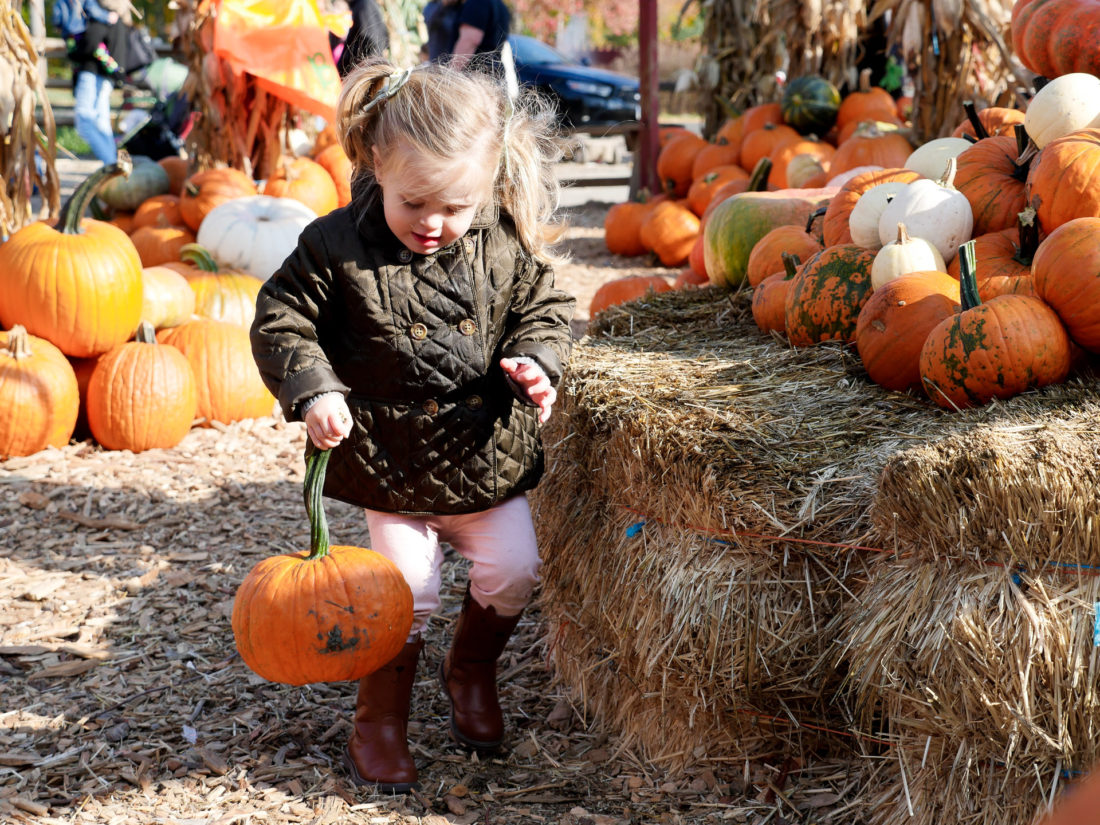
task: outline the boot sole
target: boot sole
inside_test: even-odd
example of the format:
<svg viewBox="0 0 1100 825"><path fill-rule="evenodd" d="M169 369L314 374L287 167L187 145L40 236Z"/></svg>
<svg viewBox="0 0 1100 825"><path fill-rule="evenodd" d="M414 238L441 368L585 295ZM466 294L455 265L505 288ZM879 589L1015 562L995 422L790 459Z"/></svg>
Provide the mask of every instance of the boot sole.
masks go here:
<svg viewBox="0 0 1100 825"><path fill-rule="evenodd" d="M481 741L472 739L462 734L455 723L454 708L454 702L449 691L444 670L444 662L440 661L438 672L438 677L442 690L450 705L449 725L452 738L461 745L479 752L490 753L500 750L503 739L492 742Z"/></svg>
<svg viewBox="0 0 1100 825"><path fill-rule="evenodd" d="M375 780L365 779L360 774L346 749L342 754L342 762L353 784L362 787L373 787L377 793L396 794L405 794L420 788L417 781L397 783L391 783Z"/></svg>

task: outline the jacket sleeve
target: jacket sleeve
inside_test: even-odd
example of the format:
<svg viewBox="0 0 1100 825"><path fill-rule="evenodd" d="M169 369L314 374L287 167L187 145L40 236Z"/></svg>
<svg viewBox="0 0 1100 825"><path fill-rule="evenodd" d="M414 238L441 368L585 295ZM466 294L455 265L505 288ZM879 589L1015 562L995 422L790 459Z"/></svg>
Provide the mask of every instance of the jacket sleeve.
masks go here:
<svg viewBox="0 0 1100 825"><path fill-rule="evenodd" d="M303 232L296 247L279 269L262 287L257 298L256 316L251 328L252 351L263 381L279 401L287 420L298 419L300 403L320 393L336 391L346 395L349 389L338 377L323 347L322 332L326 327L326 312L332 298L332 277L322 235L315 225L310 225Z"/></svg>
<svg viewBox="0 0 1100 825"><path fill-rule="evenodd" d="M548 264L522 260L517 262L516 270L519 277L512 299L509 329L502 340L501 352L504 357L526 356L534 359L556 387L561 378L572 346L571 321L575 307L575 297L555 287L553 269Z"/></svg>

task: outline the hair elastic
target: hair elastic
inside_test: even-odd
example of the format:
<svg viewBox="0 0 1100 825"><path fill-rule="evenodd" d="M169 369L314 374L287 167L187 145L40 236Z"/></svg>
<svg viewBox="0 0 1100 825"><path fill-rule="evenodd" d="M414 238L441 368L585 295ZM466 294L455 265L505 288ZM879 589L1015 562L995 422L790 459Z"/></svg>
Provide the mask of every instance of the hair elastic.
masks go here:
<svg viewBox="0 0 1100 825"><path fill-rule="evenodd" d="M378 104L394 96L397 92L408 80L413 70L411 67L404 69L396 69L385 78L382 86L363 107L363 113L368 112Z"/></svg>

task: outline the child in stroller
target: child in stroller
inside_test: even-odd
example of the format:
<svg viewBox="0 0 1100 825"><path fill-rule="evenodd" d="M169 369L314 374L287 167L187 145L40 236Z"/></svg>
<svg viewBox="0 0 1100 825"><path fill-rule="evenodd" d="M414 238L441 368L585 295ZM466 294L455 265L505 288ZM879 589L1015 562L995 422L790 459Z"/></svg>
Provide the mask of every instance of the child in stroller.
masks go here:
<svg viewBox="0 0 1100 825"><path fill-rule="evenodd" d="M192 114L188 100L182 90L187 74L186 66L164 56L155 60L145 68L129 77L119 127L122 134L118 144L132 155L144 155L156 160L169 156L182 154L185 139L192 123ZM150 102L150 94L152 103L150 107L135 105Z"/></svg>

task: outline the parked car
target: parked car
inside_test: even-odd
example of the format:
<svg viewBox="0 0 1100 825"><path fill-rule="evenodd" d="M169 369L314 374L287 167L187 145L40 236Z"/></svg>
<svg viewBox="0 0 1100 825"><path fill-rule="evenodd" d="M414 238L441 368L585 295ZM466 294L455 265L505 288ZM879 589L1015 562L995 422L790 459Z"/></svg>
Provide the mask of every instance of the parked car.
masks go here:
<svg viewBox="0 0 1100 825"><path fill-rule="evenodd" d="M636 78L588 66L567 58L551 46L531 37L513 34L509 36L519 82L533 87L555 103L564 126L580 131L603 132L610 127L636 123L641 118L640 85Z"/></svg>

